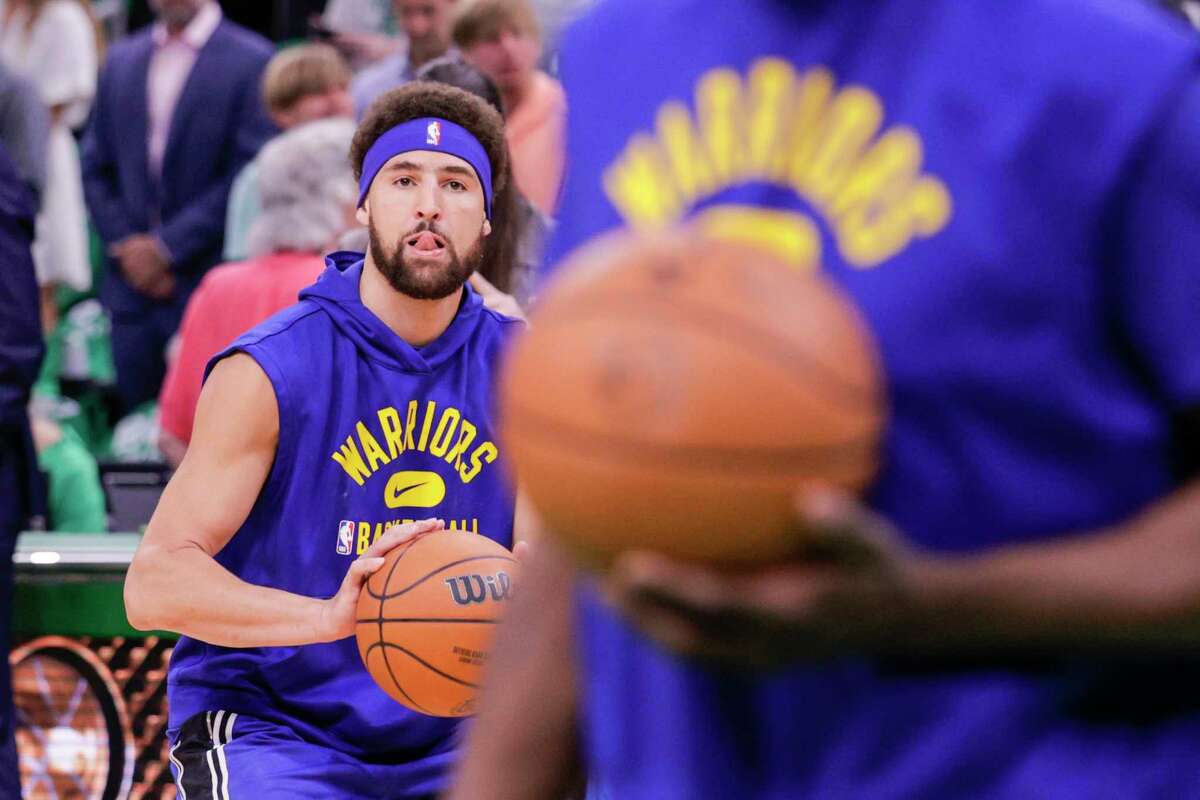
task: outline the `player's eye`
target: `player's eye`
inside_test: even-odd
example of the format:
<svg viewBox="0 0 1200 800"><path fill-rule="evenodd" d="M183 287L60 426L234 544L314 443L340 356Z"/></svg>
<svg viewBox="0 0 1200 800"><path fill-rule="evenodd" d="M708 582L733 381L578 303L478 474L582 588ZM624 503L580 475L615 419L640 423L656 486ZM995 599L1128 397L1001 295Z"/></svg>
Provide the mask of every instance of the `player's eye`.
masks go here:
<svg viewBox="0 0 1200 800"><path fill-rule="evenodd" d="M401 176L395 181L395 185L406 187L415 185L413 180L407 176Z"/></svg>
<svg viewBox="0 0 1200 800"><path fill-rule="evenodd" d="M466 190L466 186L461 182L456 180L452 180L447 183L447 187L453 191L457 192Z"/></svg>

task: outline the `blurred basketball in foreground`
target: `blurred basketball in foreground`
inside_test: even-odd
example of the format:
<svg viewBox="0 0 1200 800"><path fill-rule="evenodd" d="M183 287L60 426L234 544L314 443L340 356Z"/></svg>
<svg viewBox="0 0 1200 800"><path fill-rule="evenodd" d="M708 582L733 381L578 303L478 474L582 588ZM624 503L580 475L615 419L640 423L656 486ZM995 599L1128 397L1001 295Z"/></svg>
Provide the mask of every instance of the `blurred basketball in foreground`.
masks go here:
<svg viewBox="0 0 1200 800"><path fill-rule="evenodd" d="M393 699L414 710L431 716L454 717L472 714L477 685L498 619L509 598L515 562L509 550L484 536L461 532L443 531L420 537L389 552L383 565L364 585L358 604L356 634L360 655L373 678Z"/></svg>
<svg viewBox="0 0 1200 800"><path fill-rule="evenodd" d="M789 267L755 248L677 233L657 238L620 234L603 238L574 253L539 302L528 330L509 356L502 390L504 439L520 479L549 530L594 565L627 548L649 549L684 558L733 564L759 562L785 556L797 546L793 500L801 486L815 483L860 490L875 472L885 393L874 347L858 311L828 279Z"/></svg>

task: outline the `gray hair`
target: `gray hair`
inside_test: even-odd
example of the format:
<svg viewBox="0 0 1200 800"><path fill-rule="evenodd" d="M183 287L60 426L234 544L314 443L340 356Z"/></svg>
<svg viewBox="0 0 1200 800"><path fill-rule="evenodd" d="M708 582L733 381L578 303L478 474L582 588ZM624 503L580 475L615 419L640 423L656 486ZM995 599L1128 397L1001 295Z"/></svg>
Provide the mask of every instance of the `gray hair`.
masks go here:
<svg viewBox="0 0 1200 800"><path fill-rule="evenodd" d="M357 192L349 157L349 148L356 126L352 120L340 118L330 118L310 122L280 134L263 147L256 159L261 212L248 232L248 250L250 257L258 257L283 250L318 252L346 229L347 211L354 208Z"/></svg>

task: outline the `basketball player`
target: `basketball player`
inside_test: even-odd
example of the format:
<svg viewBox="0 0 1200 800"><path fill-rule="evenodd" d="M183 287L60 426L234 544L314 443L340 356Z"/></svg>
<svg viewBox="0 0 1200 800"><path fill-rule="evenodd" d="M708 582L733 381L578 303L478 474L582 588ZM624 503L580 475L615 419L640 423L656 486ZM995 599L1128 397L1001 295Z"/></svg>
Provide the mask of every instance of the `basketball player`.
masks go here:
<svg viewBox="0 0 1200 800"><path fill-rule="evenodd" d="M1200 684L1194 677L1200 645L1200 485L1195 478L1200 397L1200 85L1195 37L1148 5L1114 0L1017 0L1003 6L942 0L704 2L612 0L575 27L561 53L574 149L551 262L598 233L622 226L653 229L683 221L824 271L853 295L880 343L892 407L882 467L864 508L844 496L812 494L798 500L813 543L792 562L737 576L634 553L605 582L566 579L543 551L525 571L521 598L492 654L491 674L454 798L547 798L564 777L576 741L598 794L622 800L724 798L1152 798L1200 796Z"/></svg>
<svg viewBox="0 0 1200 800"><path fill-rule="evenodd" d="M405 711L376 686L360 662L353 637L358 590L390 549L414 535L449 527L512 545L514 505L492 423L492 372L498 352L519 323L484 308L478 294L466 285L491 231L492 176L506 175L502 121L485 103L458 89L421 82L383 95L364 118L353 140L350 157L360 182L358 220L370 229L368 253L330 255L327 270L296 304L246 333L214 358L199 400L193 441L157 509L129 571L125 591L129 620L138 628L180 631L169 674L171 761L181 798L428 798L440 790L455 750L455 722Z"/></svg>

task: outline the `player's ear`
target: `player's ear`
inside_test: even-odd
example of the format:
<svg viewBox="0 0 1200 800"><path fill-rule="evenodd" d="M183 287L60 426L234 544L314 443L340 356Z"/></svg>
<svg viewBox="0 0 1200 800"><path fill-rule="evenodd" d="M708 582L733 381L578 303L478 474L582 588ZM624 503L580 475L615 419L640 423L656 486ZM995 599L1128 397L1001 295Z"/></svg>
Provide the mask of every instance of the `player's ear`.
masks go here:
<svg viewBox="0 0 1200 800"><path fill-rule="evenodd" d="M486 217L483 223L482 236L486 237L491 234L492 228L490 222Z"/></svg>
<svg viewBox="0 0 1200 800"><path fill-rule="evenodd" d="M369 222L369 199L366 199L355 211L355 218L362 226L368 226Z"/></svg>

